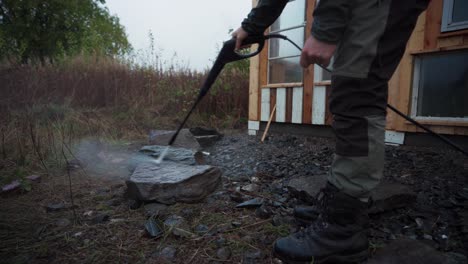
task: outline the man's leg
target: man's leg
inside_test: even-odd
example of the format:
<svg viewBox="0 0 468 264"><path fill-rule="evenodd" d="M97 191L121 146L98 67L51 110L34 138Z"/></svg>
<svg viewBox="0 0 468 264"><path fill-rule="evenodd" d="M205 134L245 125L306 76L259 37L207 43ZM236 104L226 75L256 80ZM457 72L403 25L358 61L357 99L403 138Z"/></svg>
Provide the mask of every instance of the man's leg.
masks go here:
<svg viewBox="0 0 468 264"><path fill-rule="evenodd" d="M312 226L303 231L278 240L274 249L275 255L286 262L306 263L312 260L316 263L353 263L361 261L366 258L368 249L367 233L369 220L367 214L369 193L379 182L383 173L385 121L388 81L395 70L404 52L406 44L420 14L427 6L428 0L401 1L397 0L358 0L351 14L352 19L343 39L338 48L334 72L332 76L332 89L330 101L330 109L334 116L333 126L336 136L336 152L329 176L328 183L318 201L319 216Z"/></svg>

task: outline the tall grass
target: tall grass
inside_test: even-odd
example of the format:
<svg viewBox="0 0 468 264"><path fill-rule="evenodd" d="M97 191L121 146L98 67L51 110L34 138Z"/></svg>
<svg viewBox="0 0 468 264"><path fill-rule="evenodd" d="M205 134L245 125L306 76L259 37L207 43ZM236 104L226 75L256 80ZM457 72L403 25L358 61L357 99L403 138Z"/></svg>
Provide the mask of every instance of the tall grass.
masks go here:
<svg viewBox="0 0 468 264"><path fill-rule="evenodd" d="M159 60L145 65L99 56L79 56L65 59L53 64L35 64L23 65L12 63L4 63L0 65L0 170L10 168L13 174L18 174L18 167L44 171L45 167L60 163L59 149L76 139L85 136L102 136L108 138L128 138L145 136L149 129L164 129L175 128L192 104L208 71L195 71L176 63L163 66ZM227 67L197 109L188 125L202 125L221 128L229 128L241 126L247 115L248 99L248 69L244 66L233 66Z"/></svg>

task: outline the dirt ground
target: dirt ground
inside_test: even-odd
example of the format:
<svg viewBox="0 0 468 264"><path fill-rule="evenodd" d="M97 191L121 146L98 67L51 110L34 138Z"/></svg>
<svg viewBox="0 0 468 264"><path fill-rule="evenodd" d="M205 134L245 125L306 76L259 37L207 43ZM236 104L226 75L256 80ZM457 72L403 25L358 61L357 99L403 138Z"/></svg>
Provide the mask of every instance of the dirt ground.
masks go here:
<svg viewBox="0 0 468 264"><path fill-rule="evenodd" d="M223 183L219 190L198 204L178 204L160 209L156 212L148 205L140 205L125 198L125 178L105 173L97 175L74 168L71 172L73 206L70 198L69 177L65 170L58 176L42 176L41 183L34 183L31 191L23 193L11 193L0 198L0 263L279 263L271 256L271 249L275 240L301 228L292 216L293 206L307 203L292 195L286 187L291 177L326 173L330 165L333 151L333 140L273 134L263 145L258 137L246 137L245 132L227 133L215 146L205 149L210 155L206 158L206 162L220 167L224 172ZM369 250L371 254L398 238L408 238L420 241L442 252L449 252L468 256L468 159L453 151L437 148L393 147L387 146L384 181L400 183L410 187L417 195L416 202L403 208L372 215L371 246ZM158 224L172 218L180 222L177 229L166 228L164 234L152 239L145 230L145 224L151 214ZM264 205L259 209L239 209L235 207L238 203L255 198L263 199ZM143 144L137 143L126 147L125 151L135 151Z"/></svg>

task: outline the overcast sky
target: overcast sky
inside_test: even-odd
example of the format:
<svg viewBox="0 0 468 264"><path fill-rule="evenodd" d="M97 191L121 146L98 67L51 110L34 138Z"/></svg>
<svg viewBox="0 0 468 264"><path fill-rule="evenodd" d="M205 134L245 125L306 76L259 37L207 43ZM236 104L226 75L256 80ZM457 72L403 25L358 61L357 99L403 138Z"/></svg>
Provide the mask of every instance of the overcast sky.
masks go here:
<svg viewBox="0 0 468 264"><path fill-rule="evenodd" d="M163 50L163 59L169 60L175 52L179 59L189 64L193 68L200 70L211 66L216 56L217 47L221 45L222 41L229 39L228 30L231 28L236 29L251 9L252 0L130 0L107 0L105 5L109 8L110 13L119 17L121 23L125 28L130 42L135 49L149 50L149 30L154 34L156 48Z"/></svg>

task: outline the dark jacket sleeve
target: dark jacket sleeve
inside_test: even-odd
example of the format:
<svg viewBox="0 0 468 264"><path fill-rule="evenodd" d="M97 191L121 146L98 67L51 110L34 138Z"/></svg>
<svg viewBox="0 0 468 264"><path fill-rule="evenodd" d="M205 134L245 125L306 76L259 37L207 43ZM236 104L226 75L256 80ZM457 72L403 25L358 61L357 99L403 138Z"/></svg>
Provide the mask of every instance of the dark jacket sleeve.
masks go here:
<svg viewBox="0 0 468 264"><path fill-rule="evenodd" d="M343 35L346 26L349 19L350 11L350 0L320 0L320 1L313 14L314 18L311 34L317 39L321 41L334 44L338 43Z"/></svg>
<svg viewBox="0 0 468 264"><path fill-rule="evenodd" d="M243 20L242 24L242 28L250 35L259 35L263 34L266 29L279 17L284 8L288 2L288 0L260 0L257 6L251 10L247 17Z"/></svg>

